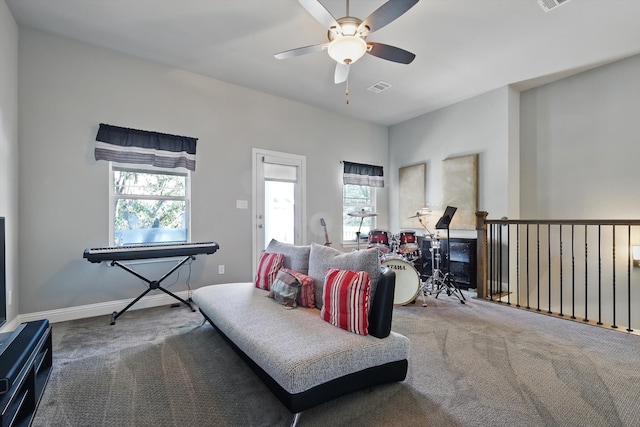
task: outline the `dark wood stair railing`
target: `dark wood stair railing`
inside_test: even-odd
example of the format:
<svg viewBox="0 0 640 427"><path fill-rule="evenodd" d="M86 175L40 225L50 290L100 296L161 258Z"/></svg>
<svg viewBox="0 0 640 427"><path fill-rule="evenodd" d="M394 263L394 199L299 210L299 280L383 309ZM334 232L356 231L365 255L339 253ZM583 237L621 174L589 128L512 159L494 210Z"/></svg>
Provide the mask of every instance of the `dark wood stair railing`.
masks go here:
<svg viewBox="0 0 640 427"><path fill-rule="evenodd" d="M640 328L640 268L634 268L637 262L633 260L633 246L640 246L640 220L613 219L605 220L531 220L487 219L488 212L476 212L477 222L477 294L480 298L546 314L591 324L634 332Z"/></svg>

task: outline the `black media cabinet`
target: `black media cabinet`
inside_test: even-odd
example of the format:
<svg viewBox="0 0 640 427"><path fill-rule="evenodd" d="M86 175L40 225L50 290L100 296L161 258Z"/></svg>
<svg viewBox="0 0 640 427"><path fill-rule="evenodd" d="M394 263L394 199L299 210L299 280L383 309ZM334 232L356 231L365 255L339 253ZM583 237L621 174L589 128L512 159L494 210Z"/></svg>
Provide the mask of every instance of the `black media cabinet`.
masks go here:
<svg viewBox="0 0 640 427"><path fill-rule="evenodd" d="M446 269L446 262L445 257L449 243L451 247L449 268L458 286L463 289L476 288L477 251L476 253L477 243L476 239L464 238L450 238L448 243L446 238L440 239L441 244L440 251L441 258L440 269ZM419 246L421 250L421 259L416 262L416 267L422 276L430 276L432 271L431 244L431 239L427 237L418 236Z"/></svg>
<svg viewBox="0 0 640 427"><path fill-rule="evenodd" d="M51 327L47 319L23 323L13 332L0 334L0 427L29 426L34 415L52 369L52 344Z"/></svg>

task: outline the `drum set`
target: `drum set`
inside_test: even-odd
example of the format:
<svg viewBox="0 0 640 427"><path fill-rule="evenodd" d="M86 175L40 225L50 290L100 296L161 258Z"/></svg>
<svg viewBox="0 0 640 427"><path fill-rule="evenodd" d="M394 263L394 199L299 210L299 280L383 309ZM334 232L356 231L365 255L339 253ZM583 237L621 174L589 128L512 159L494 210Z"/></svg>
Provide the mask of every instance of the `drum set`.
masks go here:
<svg viewBox="0 0 640 427"><path fill-rule="evenodd" d="M422 253L415 231L407 230L394 234L385 230L373 229L368 234L367 248L378 248L381 265L385 266L394 271L396 276L394 298L394 305L406 305L415 301L419 294L422 298L422 306L427 307L426 298L427 294L434 295L436 299L442 291L459 299L464 304L465 300L464 296L457 285L454 278L443 261L448 259L448 254L441 253L443 244L440 237L429 230L421 219L428 214L419 212L410 218L417 218L420 223L425 230L425 236L429 236L431 243L429 250L431 255L431 271L425 272L421 275L415 265L422 262ZM361 218L360 229L356 232L357 244L356 250L360 250L360 232L363 219L378 214L368 211L356 211L347 215Z"/></svg>

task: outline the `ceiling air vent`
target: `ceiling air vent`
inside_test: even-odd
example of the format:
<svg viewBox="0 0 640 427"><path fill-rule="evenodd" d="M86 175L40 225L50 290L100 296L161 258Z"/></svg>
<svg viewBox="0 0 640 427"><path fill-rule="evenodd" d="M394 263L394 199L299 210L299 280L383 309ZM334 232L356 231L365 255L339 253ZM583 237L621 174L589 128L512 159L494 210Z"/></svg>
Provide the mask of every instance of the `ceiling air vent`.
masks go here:
<svg viewBox="0 0 640 427"><path fill-rule="evenodd" d="M538 0L538 2L545 12L548 12L560 6L569 2L571 0Z"/></svg>
<svg viewBox="0 0 640 427"><path fill-rule="evenodd" d="M391 87L391 84L387 83L383 81L378 81L380 82L376 83L368 88L368 90L377 93L383 92Z"/></svg>

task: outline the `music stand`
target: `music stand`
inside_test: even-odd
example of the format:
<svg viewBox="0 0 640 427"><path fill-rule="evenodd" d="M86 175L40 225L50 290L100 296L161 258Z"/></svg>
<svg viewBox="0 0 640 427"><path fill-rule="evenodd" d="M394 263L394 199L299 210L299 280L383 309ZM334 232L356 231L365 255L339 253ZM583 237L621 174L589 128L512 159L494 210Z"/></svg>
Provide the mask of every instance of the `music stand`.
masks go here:
<svg viewBox="0 0 640 427"><path fill-rule="evenodd" d="M458 207L447 206L443 215L438 221L435 227L436 229L441 230L446 229L447 235L446 272L443 279L444 287L441 287L437 292L435 297L436 299L441 292L446 289L446 293L450 296L452 295L458 298L461 303L465 304L465 298L458 286L450 270L450 231L449 229L451 221Z"/></svg>
<svg viewBox="0 0 640 427"><path fill-rule="evenodd" d="M449 230L450 223L453 217L453 216L457 210L457 207L447 206L443 215L438 221L435 227L437 229L444 229Z"/></svg>

